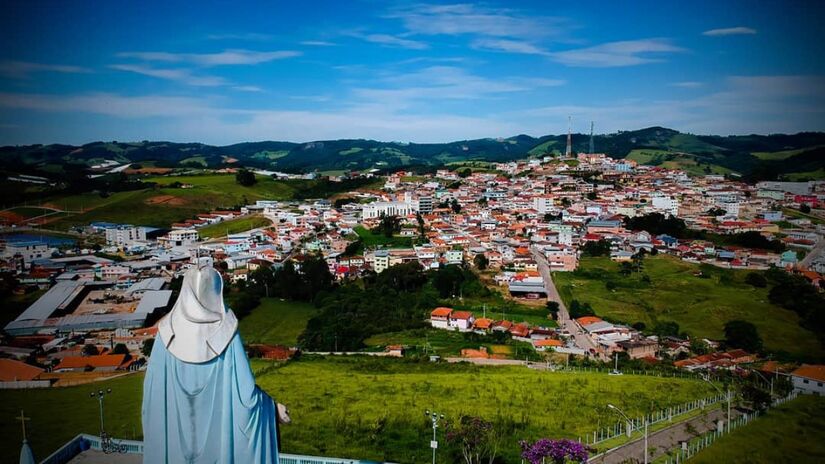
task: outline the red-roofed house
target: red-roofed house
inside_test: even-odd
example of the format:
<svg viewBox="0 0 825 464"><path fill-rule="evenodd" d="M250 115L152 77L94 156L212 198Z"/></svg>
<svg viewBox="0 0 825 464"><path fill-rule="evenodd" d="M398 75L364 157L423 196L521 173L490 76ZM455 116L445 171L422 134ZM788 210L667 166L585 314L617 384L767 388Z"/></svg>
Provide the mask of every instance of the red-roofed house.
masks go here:
<svg viewBox="0 0 825 464"><path fill-rule="evenodd" d="M126 359L128 355L122 354L108 354L106 355L84 356L67 356L55 367L54 372L82 372L86 371L109 372L126 368L129 364Z"/></svg>
<svg viewBox="0 0 825 464"><path fill-rule="evenodd" d="M453 311L449 317L449 326L456 329L461 332L466 332L471 330L473 326L475 319L472 313L468 311Z"/></svg>
<svg viewBox="0 0 825 464"><path fill-rule="evenodd" d="M818 395L825 395L825 365L812 365L805 364L790 373L794 389L802 393Z"/></svg>
<svg viewBox="0 0 825 464"><path fill-rule="evenodd" d="M432 311L430 320L432 328L449 329L450 327L450 316L453 311L451 308L439 307Z"/></svg>
<svg viewBox="0 0 825 464"><path fill-rule="evenodd" d="M546 351L550 350L554 348L558 348L563 346L563 344L560 340L554 339L545 339L541 340L534 340L533 345L536 351Z"/></svg>

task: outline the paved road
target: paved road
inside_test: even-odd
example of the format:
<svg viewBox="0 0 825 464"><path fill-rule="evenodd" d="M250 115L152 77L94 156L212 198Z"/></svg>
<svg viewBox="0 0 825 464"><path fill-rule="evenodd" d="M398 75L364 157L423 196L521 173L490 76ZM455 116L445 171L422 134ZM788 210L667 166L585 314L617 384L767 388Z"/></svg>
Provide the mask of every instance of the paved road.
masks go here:
<svg viewBox="0 0 825 464"><path fill-rule="evenodd" d="M548 296L548 300L558 302L559 304L558 322L561 327L574 336L576 345L587 352L591 350L599 351L593 341L574 320L570 319L569 313L567 308L560 296L552 278L549 265L546 258L536 246L532 246L531 251L534 258L538 265L538 269L542 277ZM601 352L598 356L603 360L607 359Z"/></svg>
<svg viewBox="0 0 825 464"><path fill-rule="evenodd" d="M825 252L825 237L820 237L817 242L813 249L806 255L800 263L800 267L804 269L808 269L814 259L824 254Z"/></svg>
<svg viewBox="0 0 825 464"><path fill-rule="evenodd" d="M719 420L724 420L726 413L724 407L709 413L649 434L648 443L648 449L652 449L649 458L649 463L664 455L669 451L679 446L681 442L691 439L697 436L716 429ZM634 431L633 435L636 440L595 458L590 459L587 463L610 464L620 464L630 460L639 460L634 462L643 462L644 440L639 431ZM736 419L743 414L734 409L732 413L732 419Z"/></svg>

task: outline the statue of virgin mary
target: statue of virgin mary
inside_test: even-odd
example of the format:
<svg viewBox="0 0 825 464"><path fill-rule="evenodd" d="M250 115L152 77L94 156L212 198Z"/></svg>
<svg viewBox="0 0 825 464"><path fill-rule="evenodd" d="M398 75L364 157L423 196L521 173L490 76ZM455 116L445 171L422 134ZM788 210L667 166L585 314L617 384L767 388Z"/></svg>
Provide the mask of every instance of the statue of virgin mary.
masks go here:
<svg viewBox="0 0 825 464"><path fill-rule="evenodd" d="M198 267L186 271L180 295L171 312L158 322L158 338L153 346L144 383L142 411L144 439L144 463L278 463L278 421L289 423L288 413L257 386L237 329L237 320L232 311L224 306L222 294L223 283L220 274L211 267Z"/></svg>

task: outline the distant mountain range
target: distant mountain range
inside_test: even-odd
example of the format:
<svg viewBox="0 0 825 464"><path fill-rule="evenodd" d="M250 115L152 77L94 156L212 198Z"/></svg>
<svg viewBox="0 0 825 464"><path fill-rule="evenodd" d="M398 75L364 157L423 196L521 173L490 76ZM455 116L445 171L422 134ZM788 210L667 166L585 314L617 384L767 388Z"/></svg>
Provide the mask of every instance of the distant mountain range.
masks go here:
<svg viewBox="0 0 825 464"><path fill-rule="evenodd" d="M426 169L468 161L496 162L565 152L566 134L535 137L523 135L500 139L482 139L422 144L353 139L319 141L304 143L268 141L219 146L191 143L153 142L95 142L80 146L54 145L9 146L0 148L0 169L7 172L23 172L47 176L58 175L66 169L87 169L108 160L159 167L218 167L231 164L264 169L292 172L361 170L370 168L389 169L404 168ZM706 136L689 134L661 127L594 136L595 151L616 158L629 158L645 164L682 168L691 173L737 173L753 179L782 177L792 179L825 178L825 133L813 132L784 135ZM590 136L583 134L573 134L573 152L589 151Z"/></svg>

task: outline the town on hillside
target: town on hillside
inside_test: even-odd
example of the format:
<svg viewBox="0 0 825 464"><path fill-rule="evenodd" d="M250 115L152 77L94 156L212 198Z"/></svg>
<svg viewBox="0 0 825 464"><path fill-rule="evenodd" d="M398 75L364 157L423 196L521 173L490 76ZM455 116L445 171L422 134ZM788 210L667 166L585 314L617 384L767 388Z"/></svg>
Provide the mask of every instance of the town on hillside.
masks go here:
<svg viewBox="0 0 825 464"><path fill-rule="evenodd" d="M694 266L698 279L710 269L753 271L753 285L765 287L763 273L779 273L816 293L823 291L825 182L762 182L750 186L733 176L711 175L692 177L679 170L647 166L598 154L583 153L565 157L539 157L478 167L462 166L430 172L349 172L327 178L332 183L367 177L371 185L325 198L301 200L257 200L236 209L216 209L178 220L165 229L134 224L96 222L72 227L71 235L55 238L43 227L9 226L0 253L9 304L0 340L0 389L47 389L89 384L145 371L160 321L177 299L183 273L206 262L219 272L229 291L228 304L242 317L254 317L262 300L248 296L254 287L266 297L300 297L310 303L336 286L362 281L378 285L433 285L441 296L399 326L423 331L423 341L388 338L384 344L366 346L367 336L381 336L379 328L354 340L323 332L327 312L317 316L300 337L287 343L253 342L246 347L250 356L282 362L304 354L424 357L433 362L525 366L540 370L604 368L621 375L620 364L642 369L667 369L689 375L726 372L732 375L788 380L796 392L825 394L825 366L792 360L770 360L772 354L746 341L694 337L675 328L662 332L629 320L600 316L601 308L562 295L557 287L560 275L575 275L584 259L604 258L627 276L641 271L648 260L664 257ZM434 345L440 336L457 343L453 350ZM227 169L222 175L238 175L239 169Z"/></svg>

